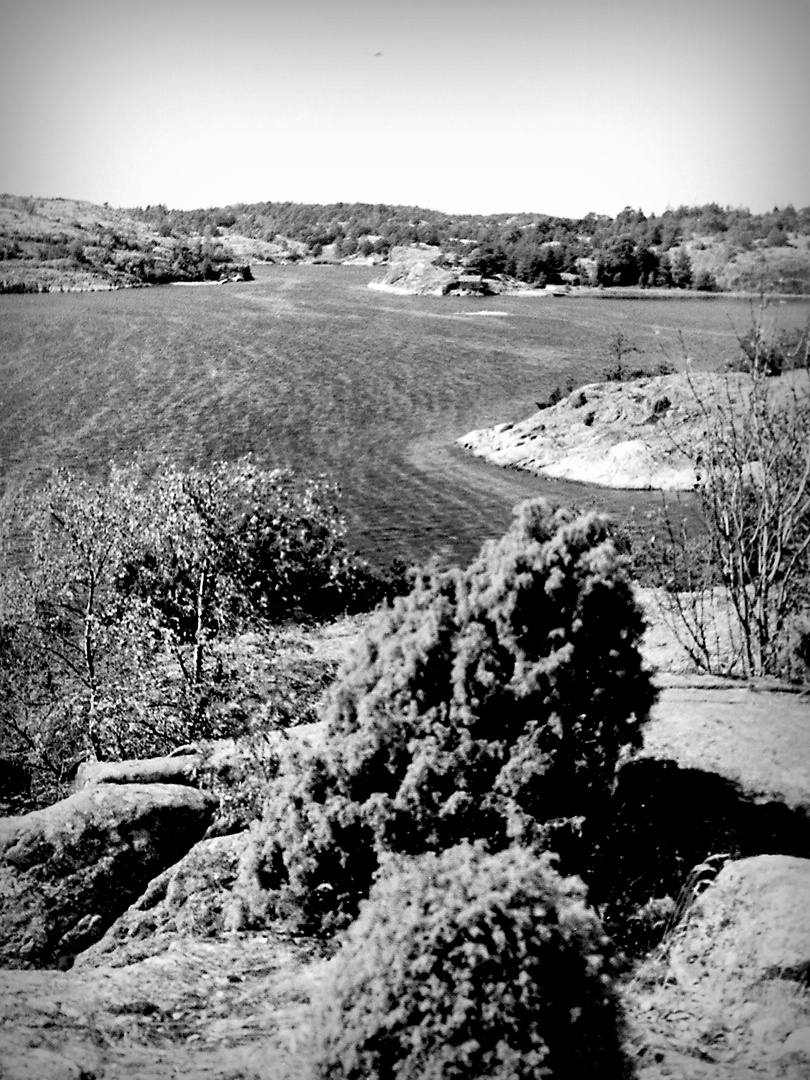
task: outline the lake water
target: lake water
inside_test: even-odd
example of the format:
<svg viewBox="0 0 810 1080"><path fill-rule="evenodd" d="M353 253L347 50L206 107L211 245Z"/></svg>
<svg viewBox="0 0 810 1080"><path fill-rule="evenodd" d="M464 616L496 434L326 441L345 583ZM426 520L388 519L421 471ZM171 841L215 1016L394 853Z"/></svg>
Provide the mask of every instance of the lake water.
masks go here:
<svg viewBox="0 0 810 1080"><path fill-rule="evenodd" d="M485 538L503 533L515 502L538 493L560 502L596 505L624 519L637 519L661 503L657 494L607 491L498 469L456 450L453 440L472 428L523 418L558 385L596 380L611 361L611 342L620 329L641 352L628 360L654 366L665 358L682 368L688 355L695 366L720 366L736 353L735 333L751 323L748 303L724 299L634 300L535 297L463 298L401 297L367 289L380 269L308 267L255 267L256 282L223 286L175 287L107 293L0 297L0 481L9 486L36 479L60 463L90 473L143 452L198 463L253 451L270 463L288 465L305 474L326 474L340 482L352 546L375 562L423 560L433 555L466 562ZM782 325L801 325L810 313L810 300L775 308Z"/></svg>

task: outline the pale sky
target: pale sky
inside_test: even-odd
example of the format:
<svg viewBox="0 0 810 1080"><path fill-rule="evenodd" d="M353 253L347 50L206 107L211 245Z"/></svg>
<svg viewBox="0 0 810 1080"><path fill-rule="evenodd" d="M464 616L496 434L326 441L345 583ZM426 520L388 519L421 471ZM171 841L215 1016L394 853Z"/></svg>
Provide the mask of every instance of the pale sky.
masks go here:
<svg viewBox="0 0 810 1080"><path fill-rule="evenodd" d="M762 211L779 204L810 205L810 0L249 0L0 0L0 193L73 197L125 207L159 202L182 208L260 201L396 203L460 213L532 211L576 217L592 211L614 215L627 204L649 211L710 201Z"/></svg>

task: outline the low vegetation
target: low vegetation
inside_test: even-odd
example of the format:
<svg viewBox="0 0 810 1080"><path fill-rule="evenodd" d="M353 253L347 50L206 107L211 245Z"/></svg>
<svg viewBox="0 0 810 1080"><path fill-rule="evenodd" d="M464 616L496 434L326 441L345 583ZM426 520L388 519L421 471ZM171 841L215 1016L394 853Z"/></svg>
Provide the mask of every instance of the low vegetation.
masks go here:
<svg viewBox="0 0 810 1080"><path fill-rule="evenodd" d="M318 997L314 1077L320 1080L354 1080L387 1076L393 1080L496 1077L520 1079L590 1076L613 1080L632 1075L622 1052L621 1009L613 987L609 946L580 880L560 877L548 856L537 856L519 847L488 855L481 846L463 845L387 866L337 954Z"/></svg>
<svg viewBox="0 0 810 1080"><path fill-rule="evenodd" d="M166 753L189 741L242 733L257 710L277 724L283 719L267 678L266 665L239 638L247 631L260 632L291 619L320 620L378 602L390 585L347 551L334 487L321 480L300 480L288 471L263 468L250 458L229 464L217 463L208 470L184 469L165 463L149 475L139 466L113 467L107 481L93 484L65 471L54 474L39 491L25 491L6 503L5 532L30 538L29 554L22 567L5 566L0 582L0 734L3 756L33 765L43 796L61 791L78 759L112 760Z"/></svg>
<svg viewBox="0 0 810 1080"><path fill-rule="evenodd" d="M701 410L706 436L683 449L694 461L699 478L698 494L701 528L689 528L673 513L667 513L667 542L658 549L659 583L664 586L664 610L696 666L707 671L749 677L773 676L806 681L810 676L810 382L810 326L793 333L766 331L761 312L750 330L740 337L740 355L735 367L739 373L715 384L713 392L700 391L687 375L692 393Z"/></svg>
<svg viewBox="0 0 810 1080"><path fill-rule="evenodd" d="M70 200L21 198L2 194L0 198L0 293L18 293L92 289L252 278L249 266L236 264L232 250L208 228L195 235L177 235L149 228L124 212Z"/></svg>
<svg viewBox="0 0 810 1080"><path fill-rule="evenodd" d="M642 725L655 695L637 648L644 624L603 518L556 511L540 500L522 504L508 533L498 543L487 543L468 569L421 573L411 592L377 615L339 676L326 709L326 729L322 749L292 761L271 790L243 877L254 920L282 915L307 931L328 932L354 918L382 858L388 854L415 855L478 839L495 851L514 843L541 849L564 846L586 818L604 810L621 756L640 743Z"/></svg>

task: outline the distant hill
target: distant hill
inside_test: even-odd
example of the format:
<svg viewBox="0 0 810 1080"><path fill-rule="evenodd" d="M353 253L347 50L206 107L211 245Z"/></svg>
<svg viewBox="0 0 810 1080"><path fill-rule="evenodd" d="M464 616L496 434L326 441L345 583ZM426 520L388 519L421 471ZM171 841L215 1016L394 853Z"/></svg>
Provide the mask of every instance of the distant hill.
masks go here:
<svg viewBox="0 0 810 1080"><path fill-rule="evenodd" d="M702 291L739 291L810 295L810 207L797 210L791 206L756 215L743 208L722 208L714 203L647 215L628 206L614 218L591 213L577 220L541 214L453 215L417 207L358 203L310 204L268 202L191 210L171 210L163 204L121 210L74 200L1 195L0 200L0 292L60 288L105 288L176 281L228 278L250 261L386 261L392 248L439 248L450 264L488 279L499 277L533 286L567 283L611 287L672 287Z"/></svg>
<svg viewBox="0 0 810 1080"><path fill-rule="evenodd" d="M213 230L204 230L201 235L161 234L147 222L138 220L129 212L82 201L55 198L49 199L0 195L0 292L35 292L61 290L97 290L184 281L223 280L249 276L249 267L237 265L233 251L214 236Z"/></svg>

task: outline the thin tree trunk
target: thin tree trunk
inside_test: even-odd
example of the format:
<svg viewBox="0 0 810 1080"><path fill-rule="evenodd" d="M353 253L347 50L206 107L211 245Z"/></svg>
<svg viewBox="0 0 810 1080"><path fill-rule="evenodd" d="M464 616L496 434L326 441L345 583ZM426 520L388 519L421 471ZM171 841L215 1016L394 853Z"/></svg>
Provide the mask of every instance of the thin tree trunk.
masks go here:
<svg viewBox="0 0 810 1080"><path fill-rule="evenodd" d="M207 580L206 564L204 563L200 573L197 595L196 612L195 644L193 670L194 685L198 687L202 680L204 656L204 603Z"/></svg>
<svg viewBox="0 0 810 1080"><path fill-rule="evenodd" d="M93 633L94 606L96 586L95 576L91 568L90 574L87 601L84 616L83 650L89 694L89 705L87 735L94 758L98 761L103 760L103 752L96 728L97 698L96 672Z"/></svg>

